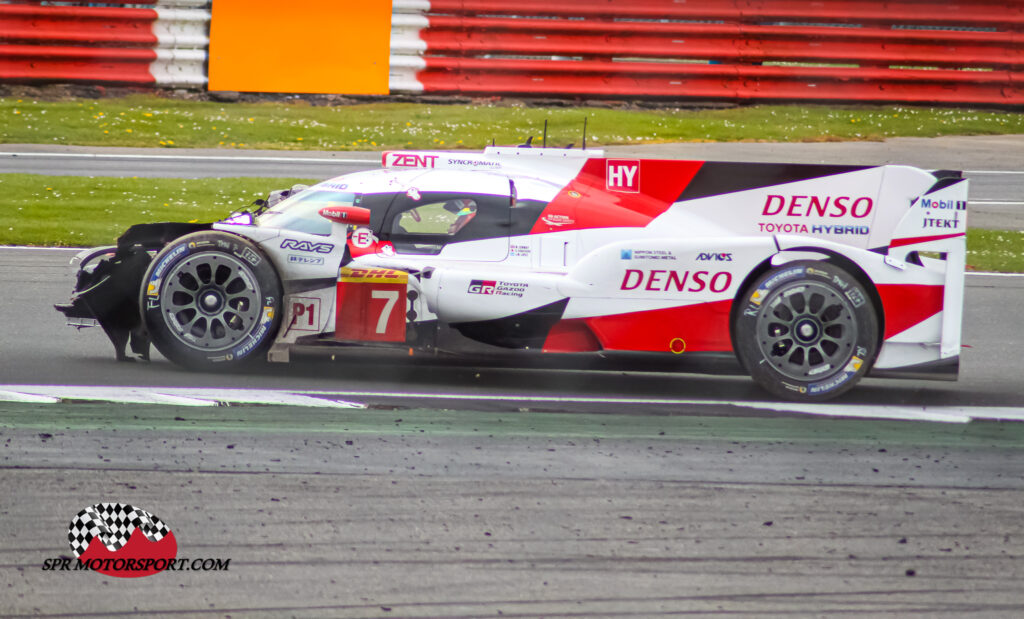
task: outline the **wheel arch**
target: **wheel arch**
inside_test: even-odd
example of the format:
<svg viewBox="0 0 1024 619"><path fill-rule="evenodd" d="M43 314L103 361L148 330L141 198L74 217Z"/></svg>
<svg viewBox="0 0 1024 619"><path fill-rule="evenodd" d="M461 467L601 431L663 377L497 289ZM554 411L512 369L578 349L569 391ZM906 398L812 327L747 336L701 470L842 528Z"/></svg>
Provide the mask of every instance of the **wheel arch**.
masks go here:
<svg viewBox="0 0 1024 619"><path fill-rule="evenodd" d="M813 252L827 256L826 262L833 264L841 268L855 278L868 294L878 322L877 350L880 350L884 339L885 327L885 315L881 297L873 280L859 264L847 256L833 249L816 246L789 247L775 255L785 254L789 252ZM764 262L769 263L766 269L771 267L770 258ZM744 280L744 284L748 286L750 282Z"/></svg>
<svg viewBox="0 0 1024 619"><path fill-rule="evenodd" d="M138 306L143 325L151 341L166 358L179 365L194 370L217 370L228 371L242 363L258 358L260 353L271 345L280 327L283 304L283 287L278 267L265 250L251 238L225 230L209 229L178 236L166 244L150 262L138 290ZM227 257L245 267L257 295L269 300L255 302L256 307L264 306L263 314L249 317L254 322L237 342L227 344L231 347L241 342L240 349L249 344L250 336L254 333L250 348L242 352L225 350L225 355L209 355L222 350L193 348L174 342L181 337L174 336L166 325L157 322L153 310L161 313L161 298L165 293L158 287L156 295L151 295L150 288L154 285L163 287L163 281L182 261L209 251L231 254ZM267 285L273 293L266 297ZM178 255L178 249L189 247ZM236 313L246 311L235 308ZM157 332L152 327L160 325ZM230 363L217 363L223 360Z"/></svg>
<svg viewBox="0 0 1024 619"><path fill-rule="evenodd" d="M787 248L787 256L778 254L760 263L744 284L746 288L736 302L732 316L733 350L740 364L763 389L781 398L799 401L824 401L845 393L870 371L880 349L882 322L879 318L880 299L872 281L847 255L810 246ZM827 336L834 342L831 348L818 348L829 323L837 326L841 313L845 327ZM814 295L822 299L832 296L834 303L813 302ZM803 338L792 335L799 325ZM790 297L804 297L800 302L791 302ZM791 348L797 350L791 358L787 353Z"/></svg>
<svg viewBox="0 0 1024 619"><path fill-rule="evenodd" d="M738 288L732 302L729 318L729 329L730 341L733 352L738 362L746 373L747 369L738 351L736 344L736 331L739 314L743 305L742 301L749 293L752 284L764 274L772 268L770 256L751 269Z"/></svg>

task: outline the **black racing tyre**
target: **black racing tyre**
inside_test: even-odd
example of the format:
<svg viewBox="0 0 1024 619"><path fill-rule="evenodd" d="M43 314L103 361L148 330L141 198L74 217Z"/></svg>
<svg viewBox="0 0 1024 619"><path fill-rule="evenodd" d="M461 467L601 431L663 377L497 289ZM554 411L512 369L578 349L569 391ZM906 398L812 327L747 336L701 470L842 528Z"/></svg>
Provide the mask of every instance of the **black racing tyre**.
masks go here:
<svg viewBox="0 0 1024 619"><path fill-rule="evenodd" d="M830 263L814 261L796 261L767 272L752 284L744 294L734 327L734 346L741 363L760 386L776 396L796 401L820 401L833 398L852 388L872 366L877 352L879 326L874 307L864 287L846 271Z"/></svg>
<svg viewBox="0 0 1024 619"><path fill-rule="evenodd" d="M264 253L249 240L229 233L214 231L203 231L184 236L167 245L153 260L142 282L141 297L141 313L152 342L163 355L174 363L193 370L228 370L260 357L271 344L279 328L282 287L275 269Z"/></svg>

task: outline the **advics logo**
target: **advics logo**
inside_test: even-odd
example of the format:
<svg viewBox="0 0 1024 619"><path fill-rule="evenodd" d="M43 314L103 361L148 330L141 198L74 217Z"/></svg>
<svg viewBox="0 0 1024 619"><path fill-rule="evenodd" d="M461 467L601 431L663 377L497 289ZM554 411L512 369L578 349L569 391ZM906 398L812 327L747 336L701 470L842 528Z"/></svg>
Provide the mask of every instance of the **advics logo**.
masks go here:
<svg viewBox="0 0 1024 619"><path fill-rule="evenodd" d="M708 261L729 262L733 261L732 253L708 253L704 252L697 255L697 261Z"/></svg>
<svg viewBox="0 0 1024 619"><path fill-rule="evenodd" d="M639 193L639 174L640 162L637 160L608 160L606 164L606 188L610 191Z"/></svg>
<svg viewBox="0 0 1024 619"><path fill-rule="evenodd" d="M494 280L471 280L467 292L471 294L494 295L498 283Z"/></svg>
<svg viewBox="0 0 1024 619"><path fill-rule="evenodd" d="M99 503L83 510L70 522L68 537L71 549L80 562L90 566L95 571L111 576L128 578L147 576L163 571L176 559L177 545L174 535L164 523L153 514L127 504L113 503Z"/></svg>

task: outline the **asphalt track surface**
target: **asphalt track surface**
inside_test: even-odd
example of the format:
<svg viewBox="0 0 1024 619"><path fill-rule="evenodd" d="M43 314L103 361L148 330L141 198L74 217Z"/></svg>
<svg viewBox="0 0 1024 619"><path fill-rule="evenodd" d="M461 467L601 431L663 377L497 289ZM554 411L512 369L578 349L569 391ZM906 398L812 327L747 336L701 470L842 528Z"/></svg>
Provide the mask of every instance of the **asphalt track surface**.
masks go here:
<svg viewBox="0 0 1024 619"><path fill-rule="evenodd" d="M0 259L0 393L14 384L184 388L198 396L215 387L292 390L350 401L366 408L306 408L275 406L171 407L65 399L62 403L0 402L0 607L4 616L647 617L682 615L811 616L1020 616L1024 611L1024 457L1024 424L1007 422L940 423L821 417L748 407L766 399L746 378L438 365L417 359L306 359L227 376L184 373L157 356L152 363L117 363L101 331L68 329L51 305L64 300L71 286L67 251L3 248ZM967 287L961 381L952 383L868 379L839 403L863 411L950 409L1020 411L1020 307L1024 306L1024 278L970 275ZM87 572L43 572L44 559L69 555L66 525L79 510L101 501L127 502L158 514L177 536L180 557L232 559L225 572L169 572L141 579L117 579Z"/></svg>

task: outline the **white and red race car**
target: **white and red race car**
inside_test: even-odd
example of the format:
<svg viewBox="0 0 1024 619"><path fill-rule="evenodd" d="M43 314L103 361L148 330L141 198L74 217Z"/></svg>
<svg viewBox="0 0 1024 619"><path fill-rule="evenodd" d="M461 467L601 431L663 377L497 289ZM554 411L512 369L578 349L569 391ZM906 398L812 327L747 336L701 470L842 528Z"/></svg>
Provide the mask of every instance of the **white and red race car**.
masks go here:
<svg viewBox="0 0 1024 619"><path fill-rule="evenodd" d="M498 353L562 355L567 361L615 360L620 367L744 370L776 396L815 402L842 394L866 374L955 380L958 371L964 285L967 182L958 171L925 171L907 166L835 166L607 158L599 151L491 147L482 152L385 152L382 169L347 174L294 193L271 207L211 224L146 224L131 227L114 247L83 252L73 302L57 307L79 324L90 318L103 326L122 358L126 344L147 359L150 340L166 358L193 369L225 369L257 357L286 362L293 347L311 345L395 347L405 353Z"/></svg>

